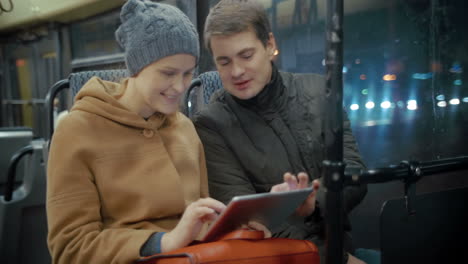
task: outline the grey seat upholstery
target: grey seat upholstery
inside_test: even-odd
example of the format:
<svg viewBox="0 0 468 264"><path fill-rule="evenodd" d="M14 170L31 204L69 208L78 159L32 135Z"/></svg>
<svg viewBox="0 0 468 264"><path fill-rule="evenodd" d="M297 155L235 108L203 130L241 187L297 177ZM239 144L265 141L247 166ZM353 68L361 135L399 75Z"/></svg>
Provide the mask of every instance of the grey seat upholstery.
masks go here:
<svg viewBox="0 0 468 264"><path fill-rule="evenodd" d="M45 169L47 169L48 153L49 145L53 134L54 128L54 105L53 105L55 97L61 92L68 89L71 94L72 98L74 98L84 84L90 79L95 76L107 81L119 82L122 79L128 76L128 71L123 69L116 69L114 70L90 71L85 71L81 72L71 73L67 79L61 80L54 84L48 92L45 101L47 117L48 129L48 133L43 150L43 154L45 163Z"/></svg>
<svg viewBox="0 0 468 264"><path fill-rule="evenodd" d="M74 97L85 83L90 79L95 76L107 81L118 82L122 79L128 76L128 72L126 70L122 70L113 70L91 71L87 71L74 73L70 74L69 79L72 96Z"/></svg>
<svg viewBox="0 0 468 264"><path fill-rule="evenodd" d="M219 75L219 72L215 71L211 71L200 74L198 77L201 81L203 88L203 100L206 105L209 101L211 97L214 92L220 89L223 89L223 85L221 79Z"/></svg>
<svg viewBox="0 0 468 264"><path fill-rule="evenodd" d="M46 190L46 179L42 153L44 139L36 139L31 141L31 145L20 150L25 152L24 155L14 155L14 157L24 158L24 171L22 184L17 188L0 196L0 257L1 263L16 263L14 264L31 263L42 264L51 263L46 241L47 233L47 228L45 204ZM16 169L18 162L10 163L9 176L18 172Z"/></svg>
<svg viewBox="0 0 468 264"><path fill-rule="evenodd" d="M119 82L122 79L128 76L127 70L121 69L117 69L115 70L89 71L85 71L81 72L71 73L67 79L61 80L52 86L48 93L46 97L46 103L48 128L49 128L47 141L48 140L49 142L52 136L54 127L53 112L54 107L53 104L55 97L61 92L66 89L69 89L72 97L74 97L85 83L90 79L95 76L107 81Z"/></svg>
<svg viewBox="0 0 468 264"><path fill-rule="evenodd" d="M194 114L202 109L205 105L209 103L210 99L214 92L220 89L223 89L223 85L218 71L209 71L201 74L196 78L192 82L186 93L184 100L184 113L190 117Z"/></svg>

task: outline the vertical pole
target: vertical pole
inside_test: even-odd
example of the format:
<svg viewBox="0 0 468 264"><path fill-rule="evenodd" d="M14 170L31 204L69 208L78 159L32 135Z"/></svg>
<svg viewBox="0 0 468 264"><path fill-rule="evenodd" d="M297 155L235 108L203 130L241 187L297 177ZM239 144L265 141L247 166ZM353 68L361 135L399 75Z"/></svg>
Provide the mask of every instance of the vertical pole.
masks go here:
<svg viewBox="0 0 468 264"><path fill-rule="evenodd" d="M0 46L0 60L2 64L1 63L0 70L0 85L3 89L0 89L0 127L6 126L6 122L3 121L3 114L4 108L6 104L3 103L4 92L3 91L7 89L9 89L9 83L7 83L6 78L7 74L8 66L6 58L6 49L4 44Z"/></svg>
<svg viewBox="0 0 468 264"><path fill-rule="evenodd" d="M200 41L199 39L200 47L200 58L197 75L204 72L214 70L215 68L212 57L209 51L204 48L204 31L205 21L209 13L210 9L210 1L204 0L196 0L196 7L197 13L196 11L197 23L197 29L199 33Z"/></svg>
<svg viewBox="0 0 468 264"><path fill-rule="evenodd" d="M327 109L324 127L326 150L326 159L324 162L324 185L327 190L326 195L326 212L325 216L326 224L326 264L343 264L343 196L342 192L343 186L344 169L343 156L343 113L342 106L343 86L342 82L343 54L343 0L327 0L327 7L326 30L326 95Z"/></svg>

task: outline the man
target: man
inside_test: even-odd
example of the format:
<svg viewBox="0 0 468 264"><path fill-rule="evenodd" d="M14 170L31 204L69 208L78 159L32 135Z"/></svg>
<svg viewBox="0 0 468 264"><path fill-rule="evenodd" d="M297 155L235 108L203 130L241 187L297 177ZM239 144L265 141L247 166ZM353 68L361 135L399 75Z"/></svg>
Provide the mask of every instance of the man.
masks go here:
<svg viewBox="0 0 468 264"><path fill-rule="evenodd" d="M208 171L210 195L214 198L226 203L235 195L269 192L274 185L282 182L290 178L300 181L308 178L315 179L320 178L324 156L323 119L325 88L325 81L322 76L313 74L298 74L279 72L273 62L276 45L264 8L255 1L221 0L210 12L207 18L204 32L205 44L212 54L225 89L213 95L210 104L194 118L195 126L204 146ZM275 230L273 236L312 240L319 248L323 259L324 231L323 214L323 189L318 190L314 213L286 224ZM344 158L348 165L364 167L351 132L349 121L345 118L344 127ZM367 191L366 186L345 187L344 196L345 216L361 202ZM344 243L346 252L353 252L349 221L345 221ZM353 256L344 253L348 263L364 263ZM298 174L297 178L293 175L285 172Z"/></svg>

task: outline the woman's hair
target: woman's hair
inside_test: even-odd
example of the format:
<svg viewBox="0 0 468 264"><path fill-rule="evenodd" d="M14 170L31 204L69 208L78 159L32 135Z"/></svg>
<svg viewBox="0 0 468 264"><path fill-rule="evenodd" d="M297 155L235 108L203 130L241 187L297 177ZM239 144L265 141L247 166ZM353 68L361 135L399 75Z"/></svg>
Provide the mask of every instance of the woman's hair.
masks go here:
<svg viewBox="0 0 468 264"><path fill-rule="evenodd" d="M212 8L205 22L204 35L204 39L205 47L211 52L210 40L212 36L217 35L227 36L253 29L257 37L263 44L265 47L269 39L269 33L271 33L271 27L264 8L260 3L254 0L222 0Z"/></svg>

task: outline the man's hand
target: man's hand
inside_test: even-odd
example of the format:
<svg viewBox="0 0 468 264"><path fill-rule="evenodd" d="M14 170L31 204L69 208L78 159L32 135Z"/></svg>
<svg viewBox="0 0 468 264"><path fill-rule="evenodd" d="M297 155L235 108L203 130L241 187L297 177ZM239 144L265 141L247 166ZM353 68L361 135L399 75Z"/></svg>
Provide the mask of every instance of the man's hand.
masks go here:
<svg viewBox="0 0 468 264"><path fill-rule="evenodd" d="M283 183L273 186L270 192L278 192L302 189L309 187L308 182L308 175L303 172L299 173L297 177L289 172L285 173L283 177L284 181ZM302 205L297 208L296 211L297 215L305 217L311 215L315 209L316 197L316 193L320 186L320 182L317 180L312 181L312 186L314 190L307 198Z"/></svg>
<svg viewBox="0 0 468 264"><path fill-rule="evenodd" d="M359 259L348 253L348 259L347 264L366 264L365 262Z"/></svg>
<svg viewBox="0 0 468 264"><path fill-rule="evenodd" d="M266 227L262 224L258 222L254 221L250 221L248 224L242 225L242 228L245 228L259 231L263 231L264 235L264 238L270 238L271 236L271 231Z"/></svg>

